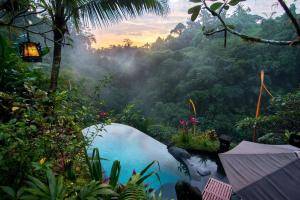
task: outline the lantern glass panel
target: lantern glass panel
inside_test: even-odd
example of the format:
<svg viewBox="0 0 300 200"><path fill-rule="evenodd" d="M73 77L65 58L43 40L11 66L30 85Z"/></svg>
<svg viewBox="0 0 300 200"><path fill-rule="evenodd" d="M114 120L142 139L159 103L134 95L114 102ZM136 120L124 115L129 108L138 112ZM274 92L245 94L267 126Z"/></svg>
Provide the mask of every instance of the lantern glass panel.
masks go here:
<svg viewBox="0 0 300 200"><path fill-rule="evenodd" d="M38 57L40 56L38 48L36 44L32 42L31 42L24 44L24 51L23 56L26 57Z"/></svg>

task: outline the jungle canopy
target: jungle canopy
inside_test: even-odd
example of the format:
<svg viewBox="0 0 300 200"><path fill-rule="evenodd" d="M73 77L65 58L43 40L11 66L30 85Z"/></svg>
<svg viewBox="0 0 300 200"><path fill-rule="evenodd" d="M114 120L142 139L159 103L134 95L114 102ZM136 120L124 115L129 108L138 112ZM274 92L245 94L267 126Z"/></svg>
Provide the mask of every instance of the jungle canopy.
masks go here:
<svg viewBox="0 0 300 200"><path fill-rule="evenodd" d="M259 200L280 199L298 199L300 195L300 149L290 145L271 145L254 143L252 142L242 141L240 144L230 151L220 154L219 155L223 166L230 183L233 187L233 190L244 200L251 200L255 199Z"/></svg>

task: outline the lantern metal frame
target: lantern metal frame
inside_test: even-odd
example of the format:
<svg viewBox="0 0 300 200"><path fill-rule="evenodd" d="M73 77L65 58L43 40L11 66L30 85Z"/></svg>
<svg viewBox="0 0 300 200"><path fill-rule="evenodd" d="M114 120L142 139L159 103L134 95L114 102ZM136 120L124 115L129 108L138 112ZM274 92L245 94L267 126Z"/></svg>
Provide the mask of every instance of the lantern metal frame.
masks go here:
<svg viewBox="0 0 300 200"><path fill-rule="evenodd" d="M25 42L20 43L19 46L19 52L23 60L27 62L42 62L42 54L41 47L40 43L38 43L30 41L29 35L27 31L27 41ZM35 46L38 52L38 56L30 56L24 55L25 50L23 49L25 49L27 45L28 45L31 44Z"/></svg>

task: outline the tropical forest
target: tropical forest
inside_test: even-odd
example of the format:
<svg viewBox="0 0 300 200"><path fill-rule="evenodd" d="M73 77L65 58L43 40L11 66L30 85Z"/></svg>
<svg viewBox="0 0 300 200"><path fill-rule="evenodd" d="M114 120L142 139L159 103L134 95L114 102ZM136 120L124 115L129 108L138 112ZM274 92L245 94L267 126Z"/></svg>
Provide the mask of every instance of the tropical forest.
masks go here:
<svg viewBox="0 0 300 200"><path fill-rule="evenodd" d="M300 194L300 0L57 0L0 0L0 200L202 200L298 200Z"/></svg>

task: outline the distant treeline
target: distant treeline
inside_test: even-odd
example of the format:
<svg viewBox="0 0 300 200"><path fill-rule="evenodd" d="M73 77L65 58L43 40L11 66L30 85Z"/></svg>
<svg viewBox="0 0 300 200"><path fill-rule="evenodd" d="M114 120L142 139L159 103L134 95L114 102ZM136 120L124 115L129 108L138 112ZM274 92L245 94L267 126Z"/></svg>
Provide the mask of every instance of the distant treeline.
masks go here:
<svg viewBox="0 0 300 200"><path fill-rule="evenodd" d="M146 117L151 118L153 123L161 124L172 127L178 127L178 119L185 118L191 114L188 105L188 99L192 98L196 105L200 130L215 129L218 134L225 133L233 136L237 139L251 137L236 129L236 123L245 118L254 116L260 82L259 73L261 69L265 69L266 83L273 95L281 95L295 90L299 87L300 77L300 48L249 43L233 36L228 37L227 48L223 48L223 34L208 37L204 36L201 29L204 25L208 29L217 22L206 13L202 13L202 18L195 22L189 22L183 26L176 26L182 30L172 30L170 35L166 39L158 38L155 43L138 48L130 45L118 46L100 50L92 49L87 42L81 43L78 35L75 40L84 48L65 49L65 66L76 67L79 78L85 77L89 82L94 84L105 76L109 75L111 79L108 85L101 93L101 97L104 101L107 110L112 110L116 113L120 113L128 104L134 103ZM264 18L260 16L251 14L249 10L238 7L236 11L226 20L234 25L241 32L266 38L287 39L296 36L287 16L283 15L276 17ZM262 101L262 114L268 114L269 96L265 95Z"/></svg>

